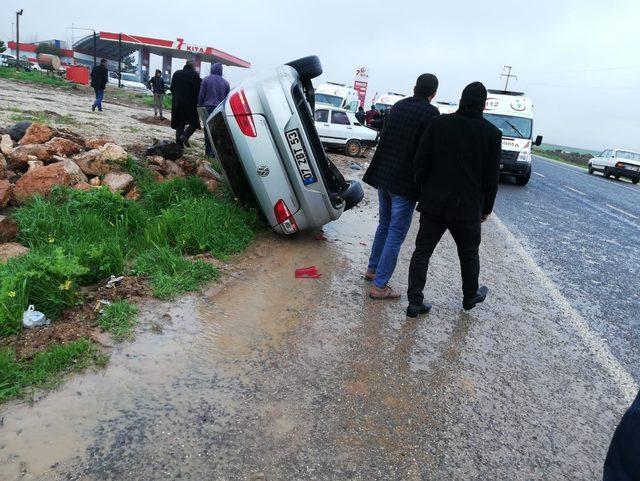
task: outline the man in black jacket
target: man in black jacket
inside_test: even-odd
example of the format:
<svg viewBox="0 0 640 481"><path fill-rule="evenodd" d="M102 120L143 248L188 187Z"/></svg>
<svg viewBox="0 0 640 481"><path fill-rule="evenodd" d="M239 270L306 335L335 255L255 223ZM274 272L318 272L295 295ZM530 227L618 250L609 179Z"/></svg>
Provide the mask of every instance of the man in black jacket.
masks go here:
<svg viewBox="0 0 640 481"><path fill-rule="evenodd" d="M156 69L154 77L149 80L147 84L152 91L154 99L153 103L154 109L154 116L157 116L159 110L160 119L164 119L163 112L164 96L166 92L166 88L164 79L160 70Z"/></svg>
<svg viewBox="0 0 640 481"><path fill-rule="evenodd" d="M108 82L107 59L101 59L100 64L93 67L91 74L91 86L94 90L95 94L95 100L92 106L92 111L95 111L96 107L102 113L102 102L104 94L104 91Z"/></svg>
<svg viewBox="0 0 640 481"><path fill-rule="evenodd" d="M376 231L365 279L373 282L370 292L371 299L396 299L401 296L387 285L395 269L399 251L409 229L418 196L418 187L415 182L415 175L413 161L420 139L431 119L439 115L439 111L429 103L437 93L438 81L434 74L422 74L417 80L413 96L402 100L396 103L386 117L384 129L371 164L363 178L364 182L378 189L379 211L379 224Z"/></svg>
<svg viewBox="0 0 640 481"><path fill-rule="evenodd" d="M200 124L197 109L198 97L202 80L194 68L192 60L187 60L183 69L176 71L173 76L170 88L172 95L171 127L176 130L176 142L181 148L185 146L189 147L188 140L195 131L200 128Z"/></svg>
<svg viewBox="0 0 640 481"><path fill-rule="evenodd" d="M415 159L416 179L420 186L420 198L417 211L421 212L419 232L416 241L416 247L410 263L408 292L409 304L406 315L413 317L429 311L431 305L425 305L423 293L430 257L446 229L450 231L456 243L460 261L463 286L463 306L465 310L471 309L486 298L488 290L485 286L478 288L479 264L479 247L481 239L481 225L492 212L498 186L501 149L501 131L483 117L487 93L483 84L475 82L464 88L458 111L433 120L421 140Z"/></svg>

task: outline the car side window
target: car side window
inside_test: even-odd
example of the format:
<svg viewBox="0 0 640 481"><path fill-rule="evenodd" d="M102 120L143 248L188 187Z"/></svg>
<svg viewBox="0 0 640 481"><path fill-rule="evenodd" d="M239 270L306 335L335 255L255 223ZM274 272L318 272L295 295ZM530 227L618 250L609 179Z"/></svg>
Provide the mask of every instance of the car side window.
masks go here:
<svg viewBox="0 0 640 481"><path fill-rule="evenodd" d="M314 117L316 122L322 122L327 123L328 121L328 110L317 110Z"/></svg>
<svg viewBox="0 0 640 481"><path fill-rule="evenodd" d="M350 125L350 123L347 114L344 112L336 111L332 111L332 117L331 122L332 124L345 125Z"/></svg>

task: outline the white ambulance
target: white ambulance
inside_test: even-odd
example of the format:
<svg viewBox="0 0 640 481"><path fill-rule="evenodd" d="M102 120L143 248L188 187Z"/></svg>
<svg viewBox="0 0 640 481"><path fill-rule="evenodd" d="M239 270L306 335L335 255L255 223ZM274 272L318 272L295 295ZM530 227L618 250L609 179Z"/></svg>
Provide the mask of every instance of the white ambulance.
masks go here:
<svg viewBox="0 0 640 481"><path fill-rule="evenodd" d="M332 82L319 84L315 91L315 103L316 107L333 107L347 110L352 112L356 112L359 106L359 97L357 91L353 88L346 85Z"/></svg>
<svg viewBox="0 0 640 481"><path fill-rule="evenodd" d="M532 145L539 146L542 142L542 136L537 136L534 142L532 138L533 126L533 105L531 99L527 98L524 93L501 90L493 90L489 89L484 112L484 117L491 122L502 131L502 148L500 164L500 173L515 177L516 184L525 186L531 177L531 151Z"/></svg>
<svg viewBox="0 0 640 481"><path fill-rule="evenodd" d="M406 95L392 92L388 92L388 93L380 95L374 102L375 108L380 112L384 110L390 109L396 103L406 97Z"/></svg>

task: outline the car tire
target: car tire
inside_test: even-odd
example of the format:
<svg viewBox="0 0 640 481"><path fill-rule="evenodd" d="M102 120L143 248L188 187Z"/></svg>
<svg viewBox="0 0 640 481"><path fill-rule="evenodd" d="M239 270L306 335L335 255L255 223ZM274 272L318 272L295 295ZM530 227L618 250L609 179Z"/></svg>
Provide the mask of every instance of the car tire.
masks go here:
<svg viewBox="0 0 640 481"><path fill-rule="evenodd" d="M640 178L637 177L632 179L632 183L635 185L638 184L639 180L640 182Z"/></svg>
<svg viewBox="0 0 640 481"><path fill-rule="evenodd" d="M361 143L357 140L356 139L352 139L348 141L347 142L345 146L345 151L348 156L355 157L359 157L362 151L362 147Z"/></svg>
<svg viewBox="0 0 640 481"><path fill-rule="evenodd" d="M323 72L322 66L320 60L317 56L308 56L286 63L297 71L299 76L303 79L312 79L320 76Z"/></svg>
<svg viewBox="0 0 640 481"><path fill-rule="evenodd" d="M605 167L603 171L603 176L606 178L610 178L611 173L610 172L608 167Z"/></svg>
<svg viewBox="0 0 640 481"><path fill-rule="evenodd" d="M591 175L593 175L595 170L594 169L590 164L588 167L588 173Z"/></svg>
<svg viewBox="0 0 640 481"><path fill-rule="evenodd" d="M345 204L345 211L350 209L354 207L360 203L364 196L364 192L362 186L360 182L353 180L349 180L351 181L347 181L348 185L347 189L342 193L342 197Z"/></svg>

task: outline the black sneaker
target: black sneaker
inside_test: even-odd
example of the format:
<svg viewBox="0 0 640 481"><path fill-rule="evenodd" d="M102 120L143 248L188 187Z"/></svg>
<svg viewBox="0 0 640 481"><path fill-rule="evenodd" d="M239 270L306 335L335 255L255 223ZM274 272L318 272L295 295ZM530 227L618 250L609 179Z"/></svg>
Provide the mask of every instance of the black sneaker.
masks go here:
<svg viewBox="0 0 640 481"><path fill-rule="evenodd" d="M92 112L95 112L96 106L97 105L92 105L91 110L92 108Z"/></svg>
<svg viewBox="0 0 640 481"><path fill-rule="evenodd" d="M190 148L191 146L188 139L187 138L183 136L181 139L183 146L187 148Z"/></svg>
<svg viewBox="0 0 640 481"><path fill-rule="evenodd" d="M485 286L481 286L478 290L476 294L473 298L463 299L463 306L464 310L470 310L474 308L476 304L481 303L485 300L488 293L488 288Z"/></svg>
<svg viewBox="0 0 640 481"><path fill-rule="evenodd" d="M431 309L433 305L426 303L418 305L414 305L410 304L407 308L406 313L407 317L414 318L422 314L427 314Z"/></svg>

